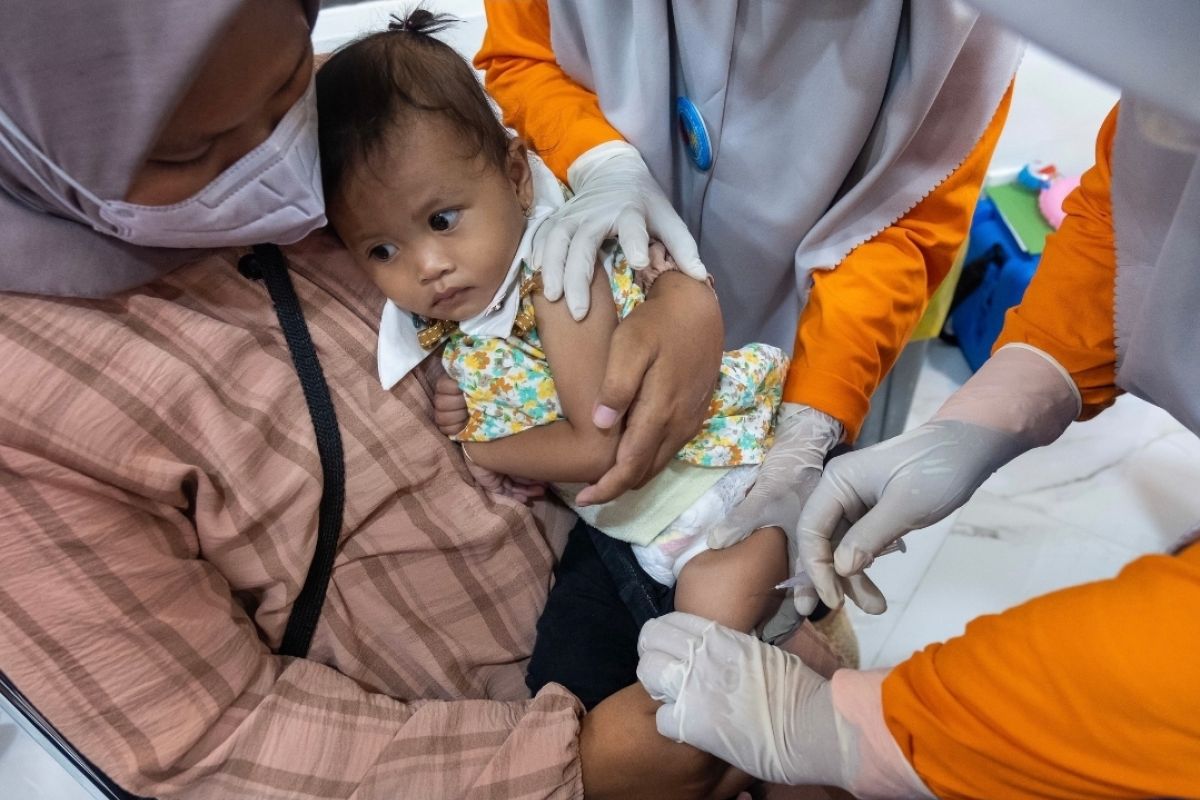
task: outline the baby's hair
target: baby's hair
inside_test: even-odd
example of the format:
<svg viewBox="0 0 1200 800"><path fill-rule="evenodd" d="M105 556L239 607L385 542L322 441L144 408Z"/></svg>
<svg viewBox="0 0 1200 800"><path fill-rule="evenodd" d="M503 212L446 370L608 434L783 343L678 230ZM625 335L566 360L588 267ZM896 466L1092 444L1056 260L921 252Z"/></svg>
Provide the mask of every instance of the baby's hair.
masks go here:
<svg viewBox="0 0 1200 800"><path fill-rule="evenodd" d="M327 202L337 194L349 169L371 158L383 145L388 132L419 113L437 114L451 124L465 143L499 169L505 166L510 137L494 112L477 76L467 61L452 48L432 35L460 21L455 17L418 8L403 17L393 15L387 30L367 35L339 48L316 73L316 89L319 107L319 141L322 177Z"/></svg>

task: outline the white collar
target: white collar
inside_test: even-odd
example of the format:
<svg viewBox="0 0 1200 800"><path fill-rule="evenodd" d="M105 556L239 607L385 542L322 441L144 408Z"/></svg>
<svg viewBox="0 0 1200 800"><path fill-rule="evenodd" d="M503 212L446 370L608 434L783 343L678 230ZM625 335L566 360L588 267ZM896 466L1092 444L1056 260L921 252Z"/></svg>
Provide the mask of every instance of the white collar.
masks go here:
<svg viewBox="0 0 1200 800"><path fill-rule="evenodd" d="M542 221L564 202L561 186L556 178L538 157L529 155L534 195L533 208L506 278L487 307L477 315L459 324L459 329L468 335L504 338L510 334L520 307L519 277L522 263L530 254L534 233ZM416 367L431 352L420 345L417 338L419 328L412 314L401 309L388 299L382 312L377 349L378 375L383 388L390 389Z"/></svg>

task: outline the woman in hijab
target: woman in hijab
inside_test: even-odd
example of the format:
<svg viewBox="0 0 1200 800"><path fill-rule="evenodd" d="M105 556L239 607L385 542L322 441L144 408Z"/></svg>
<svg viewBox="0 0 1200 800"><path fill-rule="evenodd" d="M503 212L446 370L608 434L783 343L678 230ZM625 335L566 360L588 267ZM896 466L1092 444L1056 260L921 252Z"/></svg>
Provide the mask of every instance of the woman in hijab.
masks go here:
<svg viewBox="0 0 1200 800"><path fill-rule="evenodd" d="M140 795L202 797L575 797L700 796L725 774L723 764L654 733L653 704L636 684L584 715L577 699L553 684L529 698L522 675L554 562L572 520L543 502L530 509L475 488L456 448L431 423L431 377L418 371L388 393L378 390L373 351L382 299L329 238L314 234L285 252L260 246L249 257L226 246L297 242L323 224L309 38L317 0L190 0L70 2L2 0L0 14L0 358L5 375L0 424L0 670L84 756L124 787ZM628 642L632 669L635 626L615 613L611 634ZM719 320L709 320L711 347L719 352Z"/></svg>

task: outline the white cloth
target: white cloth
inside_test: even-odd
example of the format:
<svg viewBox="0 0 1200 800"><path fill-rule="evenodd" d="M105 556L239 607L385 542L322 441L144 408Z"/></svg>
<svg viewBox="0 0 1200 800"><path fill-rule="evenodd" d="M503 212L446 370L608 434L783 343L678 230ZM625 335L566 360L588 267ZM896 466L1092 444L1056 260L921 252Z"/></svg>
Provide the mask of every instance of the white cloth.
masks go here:
<svg viewBox="0 0 1200 800"><path fill-rule="evenodd" d="M529 256L534 235L540 223L564 202L563 189L553 174L538 157L529 155L534 193L533 204L525 230L505 279L487 307L474 317L459 323L459 330L471 336L508 337L520 308L520 297L518 289L521 263ZM398 307L389 298L382 312L377 349L377 363L380 382L385 390L391 389L431 352L419 344L417 335L421 327L411 313Z"/></svg>

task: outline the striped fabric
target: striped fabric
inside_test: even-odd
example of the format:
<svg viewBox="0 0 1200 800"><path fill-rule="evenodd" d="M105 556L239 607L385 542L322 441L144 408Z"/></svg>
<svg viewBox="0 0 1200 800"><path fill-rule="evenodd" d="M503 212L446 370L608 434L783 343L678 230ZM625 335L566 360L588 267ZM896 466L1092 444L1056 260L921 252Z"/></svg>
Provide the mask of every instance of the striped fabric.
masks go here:
<svg viewBox="0 0 1200 800"><path fill-rule="evenodd" d="M289 252L295 281L336 405L346 452L346 518L325 606L308 661L273 656L315 545L321 476L307 409L264 287L238 275L235 252L213 255L140 290L98 301L0 296L0 668L85 755L132 792L160 797L549 798L582 796L576 741L582 709L570 694L552 685L530 700L522 676L555 557L571 521L566 512L543 504L532 512L474 488L455 446L432 425L429 377L418 371L386 393L375 378L374 344L382 299L330 242L317 235Z"/></svg>

